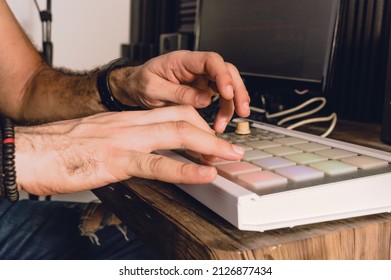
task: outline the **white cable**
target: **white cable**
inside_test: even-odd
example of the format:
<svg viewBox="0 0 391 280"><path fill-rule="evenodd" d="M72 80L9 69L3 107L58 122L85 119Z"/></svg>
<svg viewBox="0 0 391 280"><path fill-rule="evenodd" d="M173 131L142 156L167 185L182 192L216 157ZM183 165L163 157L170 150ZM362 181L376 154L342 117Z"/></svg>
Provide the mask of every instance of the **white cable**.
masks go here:
<svg viewBox="0 0 391 280"><path fill-rule="evenodd" d="M286 128L292 130L300 126L311 123L320 122L332 121L327 131L320 136L323 137L327 137L332 131L335 128L337 120L337 115L336 113L332 113L332 114L326 117L321 117L304 120L301 121L291 125L288 127Z"/></svg>
<svg viewBox="0 0 391 280"><path fill-rule="evenodd" d="M309 119L301 121L286 128L292 130L300 126L311 123L320 122L324 122L332 120L332 121L327 131L322 134L321 137L326 137L332 132L336 125L337 121L337 115L336 113L332 113L332 114L326 117L322 117ZM262 122L246 118L236 118L231 121L235 123L242 121L248 121L253 123L257 123L263 125L265 124Z"/></svg>
<svg viewBox="0 0 391 280"><path fill-rule="evenodd" d="M320 136L325 138L329 136L329 135L334 129L336 125L337 121L337 114L335 113L333 113L333 117L332 122L329 127L327 131L322 134L322 135Z"/></svg>
<svg viewBox="0 0 391 280"><path fill-rule="evenodd" d="M264 109L259 108L252 106L250 106L250 110L256 112L260 113L264 113L267 111Z"/></svg>
<svg viewBox="0 0 391 280"><path fill-rule="evenodd" d="M303 95L308 93L310 91L307 89L301 90L295 89L294 92L299 95Z"/></svg>
<svg viewBox="0 0 391 280"><path fill-rule="evenodd" d="M322 97L318 97L309 100L307 101L312 101L305 105L305 106L309 105L309 104L317 101L321 101L320 105L317 107L313 109L306 112L287 117L281 120L277 123L277 125L281 125L289 121L299 118L311 115L321 110L326 104L326 99Z"/></svg>
<svg viewBox="0 0 391 280"><path fill-rule="evenodd" d="M290 109L286 110L271 114L267 113L266 112L266 116L268 119L273 118L280 117L288 114L293 113L309 105L314 102L326 100L325 99L324 97L315 97L313 98L308 100L297 106Z"/></svg>
<svg viewBox="0 0 391 280"><path fill-rule="evenodd" d="M233 123L237 123L243 121L247 121L251 123L256 123L264 125L266 123L259 121L247 118L235 118L231 120Z"/></svg>
<svg viewBox="0 0 391 280"><path fill-rule="evenodd" d="M214 95L212 95L212 103L216 102L219 98L220 95L218 94Z"/></svg>

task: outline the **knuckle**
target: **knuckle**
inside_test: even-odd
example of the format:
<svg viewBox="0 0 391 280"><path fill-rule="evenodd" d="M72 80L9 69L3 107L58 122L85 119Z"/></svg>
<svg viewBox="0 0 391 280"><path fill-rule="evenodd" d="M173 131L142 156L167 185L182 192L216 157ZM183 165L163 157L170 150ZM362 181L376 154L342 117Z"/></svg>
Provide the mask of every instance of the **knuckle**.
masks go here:
<svg viewBox="0 0 391 280"><path fill-rule="evenodd" d="M174 174L175 178L180 179L181 179L180 182L182 182L182 178L185 177L186 173L186 164L180 164L182 163L178 164L177 164L175 169L175 173Z"/></svg>
<svg viewBox="0 0 391 280"><path fill-rule="evenodd" d="M182 121L186 124L182 124L176 125L176 130L181 131L189 126L190 126L191 121L197 120L199 119L199 115L197 111L193 106L189 105L179 105L173 107L173 111L175 115L175 119L178 121Z"/></svg>
<svg viewBox="0 0 391 280"><path fill-rule="evenodd" d="M172 58L172 57L174 58L178 56L182 56L187 54L191 52L188 50L175 50L177 51L173 51L166 54L168 58L169 57Z"/></svg>
<svg viewBox="0 0 391 280"><path fill-rule="evenodd" d="M155 155L148 158L148 159L146 162L146 166L141 166L144 167L144 170L148 170L151 176L152 176L155 178L163 171L165 162L164 157L159 155Z"/></svg>
<svg viewBox="0 0 391 280"><path fill-rule="evenodd" d="M191 118L194 118L197 113L196 109L193 106L189 105L180 105L182 106L178 106L178 109L179 117L188 116Z"/></svg>
<svg viewBox="0 0 391 280"><path fill-rule="evenodd" d="M207 59L216 60L222 60L222 58L219 53L212 51L210 51L206 53L206 57Z"/></svg>
<svg viewBox="0 0 391 280"><path fill-rule="evenodd" d="M190 124L187 122L183 120L179 120L174 122L174 126L177 133L177 134L181 135L185 135L189 132Z"/></svg>
<svg viewBox="0 0 391 280"><path fill-rule="evenodd" d="M211 150L215 151L223 148L225 150L230 144L230 143L223 139L216 136L215 136L211 142L211 147L215 147Z"/></svg>
<svg viewBox="0 0 391 280"><path fill-rule="evenodd" d="M226 62L227 69L231 72L238 72L238 68L233 64L228 62Z"/></svg>
<svg viewBox="0 0 391 280"><path fill-rule="evenodd" d="M174 94L174 97L177 103L186 103L186 100L189 95L190 91L190 89L189 87L184 85L179 85L181 86L178 86Z"/></svg>
<svg viewBox="0 0 391 280"><path fill-rule="evenodd" d="M173 144L179 148L182 149L186 148L188 144L188 137L191 133L191 126L188 122L181 120L177 121L174 121L173 124L175 139Z"/></svg>

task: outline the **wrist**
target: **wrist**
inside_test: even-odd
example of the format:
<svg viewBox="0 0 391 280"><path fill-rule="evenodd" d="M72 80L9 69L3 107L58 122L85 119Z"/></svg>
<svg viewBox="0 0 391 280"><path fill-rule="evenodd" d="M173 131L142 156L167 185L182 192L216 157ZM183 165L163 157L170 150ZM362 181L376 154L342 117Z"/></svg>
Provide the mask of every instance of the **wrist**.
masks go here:
<svg viewBox="0 0 391 280"><path fill-rule="evenodd" d="M17 183L20 190L25 189L24 186L27 186L27 193L34 193L29 189L30 185L34 185L34 180L39 172L33 167L38 163L36 162L32 163L32 159L37 156L32 134L24 132L24 127L15 127L15 167L17 175ZM35 137L39 137L38 133Z"/></svg>
<svg viewBox="0 0 391 280"><path fill-rule="evenodd" d="M132 83L131 78L134 71L135 67L130 66L125 68L114 69L109 75L109 84L113 95L115 99L124 104L128 106L137 106L137 104L131 97L131 91L130 93Z"/></svg>
<svg viewBox="0 0 391 280"><path fill-rule="evenodd" d="M132 106L128 104L129 98L125 91L121 89L123 84L130 82L124 80L126 76L121 79L113 79L113 72L118 69L129 67L128 61L124 58L120 58L110 62L99 70L97 74L97 87L100 98L102 103L108 110L112 111L116 111L139 110L143 108L136 106ZM114 96L114 92L115 90L122 100L126 99L126 103L120 101L117 96ZM122 72L117 71L117 74Z"/></svg>
<svg viewBox="0 0 391 280"><path fill-rule="evenodd" d="M67 131L72 130L72 126L66 124L69 121L61 121L64 125L58 126L52 124L48 124L35 126L27 126L15 127L15 167L18 175L17 180L18 186L25 190L27 193L35 195L50 195L58 193L54 190L58 184L65 183L66 173L66 169L62 168L64 159L68 152L70 141Z"/></svg>

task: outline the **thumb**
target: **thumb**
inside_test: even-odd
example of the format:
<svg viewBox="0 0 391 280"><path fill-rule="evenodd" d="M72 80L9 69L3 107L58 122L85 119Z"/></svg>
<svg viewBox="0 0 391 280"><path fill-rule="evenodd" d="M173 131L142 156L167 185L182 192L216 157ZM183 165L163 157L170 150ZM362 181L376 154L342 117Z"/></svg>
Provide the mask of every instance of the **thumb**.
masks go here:
<svg viewBox="0 0 391 280"><path fill-rule="evenodd" d="M207 90L202 90L188 85L182 84L176 84L168 81L164 81L159 92L159 99L177 104L190 105L196 108L202 108L210 105L212 93Z"/></svg>

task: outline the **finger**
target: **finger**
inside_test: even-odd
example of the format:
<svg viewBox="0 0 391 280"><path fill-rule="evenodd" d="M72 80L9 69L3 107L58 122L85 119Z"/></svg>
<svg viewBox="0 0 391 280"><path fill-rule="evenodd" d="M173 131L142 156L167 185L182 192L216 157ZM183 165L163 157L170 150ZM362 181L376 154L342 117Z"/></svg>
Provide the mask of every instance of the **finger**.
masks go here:
<svg viewBox="0 0 391 280"><path fill-rule="evenodd" d="M223 59L219 54L212 52L187 52L183 53L182 64L188 72L196 74L207 74L210 79L216 83L219 93L226 99L233 99L234 95L233 78L232 80L231 74L226 65Z"/></svg>
<svg viewBox="0 0 391 280"><path fill-rule="evenodd" d="M242 147L235 146L228 142L192 125L192 124L182 121L175 122L171 122L154 124L143 127L139 127L137 133L140 139L145 139L141 144L134 144L139 147L137 150L147 153L158 150L181 149L188 149L202 154L215 156L229 160L238 160L242 158L244 151ZM128 140L129 145L131 140Z"/></svg>
<svg viewBox="0 0 391 280"><path fill-rule="evenodd" d="M192 106L181 105L179 106L174 106L142 111L133 111L113 112L97 114L89 117L83 118L82 123L110 124L113 125L115 122L120 127L138 126L175 121L185 121L211 134L215 134L206 122Z"/></svg>
<svg viewBox="0 0 391 280"><path fill-rule="evenodd" d="M219 102L219 110L216 116L214 123L214 127L215 131L219 133L223 133L228 123L231 119L233 115L234 111L234 104L233 100L226 100L220 97Z"/></svg>
<svg viewBox="0 0 391 280"><path fill-rule="evenodd" d="M211 103L211 94L209 88L203 89L198 88L193 86L182 84L176 84L169 81L163 81L161 85L161 90L156 94L156 98L160 100L171 102L177 104L181 104L190 105L196 108L203 108L207 106Z"/></svg>
<svg viewBox="0 0 391 280"><path fill-rule="evenodd" d="M141 153L136 156L132 155L132 160L129 160L128 169L129 176L133 176L173 183L188 184L202 184L211 182L218 176L215 167L203 166L192 163L186 163L177 161L160 155L150 154L141 154Z"/></svg>
<svg viewBox="0 0 391 280"><path fill-rule="evenodd" d="M157 122L161 123L174 122L182 121L190 124L208 133L208 134L215 135L215 133L208 124L192 106L181 105L179 106L174 106L155 109L151 110L147 112L143 119L135 121L137 125L143 125L154 124Z"/></svg>
<svg viewBox="0 0 391 280"><path fill-rule="evenodd" d="M201 61L203 63L205 72L216 85L221 98L228 100L234 99L235 109L239 116L246 117L250 114L250 107L249 109L250 97L237 68L233 65L225 62L219 54L212 53L194 52L193 55L204 55L203 59L195 60L194 58L193 63L188 62L184 59L184 64L189 71L193 71L193 73L199 73L201 65Z"/></svg>
<svg viewBox="0 0 391 280"><path fill-rule="evenodd" d="M250 110L249 106L250 102L250 98L247 90L243 82L243 80L239 73L238 69L233 65L227 62L227 66L230 72L233 79L234 94L234 98L235 110L238 115L242 117L246 117L250 115Z"/></svg>

